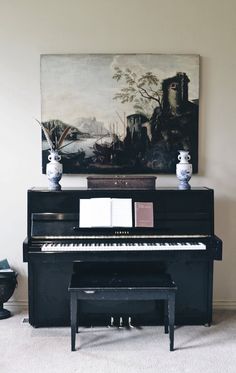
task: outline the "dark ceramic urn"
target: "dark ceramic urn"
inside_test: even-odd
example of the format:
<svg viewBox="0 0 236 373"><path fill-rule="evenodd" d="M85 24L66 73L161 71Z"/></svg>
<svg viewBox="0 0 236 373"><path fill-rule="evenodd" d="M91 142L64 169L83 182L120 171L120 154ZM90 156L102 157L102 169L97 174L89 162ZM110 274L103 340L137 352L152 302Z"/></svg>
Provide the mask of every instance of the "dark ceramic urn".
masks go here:
<svg viewBox="0 0 236 373"><path fill-rule="evenodd" d="M10 311L7 310L3 308L3 304L9 300L13 293L17 284L17 273L13 271L8 271L10 272L0 272L0 319L4 319L10 317L11 315Z"/></svg>

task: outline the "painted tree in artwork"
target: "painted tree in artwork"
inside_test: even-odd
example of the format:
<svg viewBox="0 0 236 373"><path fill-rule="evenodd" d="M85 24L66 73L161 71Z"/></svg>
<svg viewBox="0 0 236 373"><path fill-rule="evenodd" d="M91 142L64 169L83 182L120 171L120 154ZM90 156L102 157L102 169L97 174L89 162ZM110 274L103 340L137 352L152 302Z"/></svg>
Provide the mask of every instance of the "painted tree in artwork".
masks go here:
<svg viewBox="0 0 236 373"><path fill-rule="evenodd" d="M116 93L113 99L118 100L122 103L134 103L134 108L136 112L142 113L149 117L152 115L154 108L159 107L162 112L162 99L163 95L160 81L156 75L149 71L144 73L145 74L140 75L128 68L122 69L117 66L113 69L115 70L113 77L117 82L121 82L125 85L120 89L120 92Z"/></svg>

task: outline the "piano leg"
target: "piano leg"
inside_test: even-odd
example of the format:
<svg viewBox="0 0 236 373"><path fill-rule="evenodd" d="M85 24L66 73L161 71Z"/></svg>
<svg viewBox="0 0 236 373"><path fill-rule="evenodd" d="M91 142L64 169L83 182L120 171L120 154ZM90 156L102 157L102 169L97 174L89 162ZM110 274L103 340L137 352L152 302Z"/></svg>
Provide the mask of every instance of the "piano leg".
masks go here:
<svg viewBox="0 0 236 373"><path fill-rule="evenodd" d="M71 351L75 351L75 345L76 333L78 329L77 320L77 301L76 294L72 292L70 300L71 304Z"/></svg>

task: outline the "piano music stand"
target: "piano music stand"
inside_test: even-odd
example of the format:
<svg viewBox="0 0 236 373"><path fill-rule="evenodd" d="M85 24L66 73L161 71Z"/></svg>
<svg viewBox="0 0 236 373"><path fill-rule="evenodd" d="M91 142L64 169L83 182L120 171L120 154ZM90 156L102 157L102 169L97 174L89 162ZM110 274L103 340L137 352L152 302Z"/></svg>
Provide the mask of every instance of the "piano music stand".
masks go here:
<svg viewBox="0 0 236 373"><path fill-rule="evenodd" d="M175 311L175 296L177 289L176 285L168 274L156 274L154 281L149 279L142 279L142 285L137 286L132 281L132 277L129 272L129 278L126 276L119 276L114 281L114 275L109 277L105 274L101 273L101 277L96 274L96 281L94 280L95 276L82 276L78 273L73 273L71 279L69 287L70 299L71 327L71 351L75 351L76 332L78 332L78 320L77 316L78 304L78 300L102 300L119 301L123 300L127 301L132 300L164 300L165 304L164 311L164 329L167 334L169 330L170 351L174 351L174 333Z"/></svg>

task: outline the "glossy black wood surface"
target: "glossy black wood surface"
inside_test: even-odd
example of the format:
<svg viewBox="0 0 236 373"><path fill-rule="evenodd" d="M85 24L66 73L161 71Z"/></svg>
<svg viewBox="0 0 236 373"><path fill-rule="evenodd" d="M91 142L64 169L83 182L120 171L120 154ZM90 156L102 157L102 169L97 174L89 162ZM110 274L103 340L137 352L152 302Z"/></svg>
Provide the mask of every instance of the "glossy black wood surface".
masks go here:
<svg viewBox="0 0 236 373"><path fill-rule="evenodd" d="M41 189L32 189L28 191L28 236L23 245L23 251L24 261L28 261L29 277L29 318L32 326L52 326L69 325L69 301L68 286L74 262L79 261L85 262L102 263L109 268L109 262L130 263L131 271L133 262L143 262L143 267L146 272L154 262L159 271L169 272L178 287L176 299L176 324L210 324L212 318L213 259L221 260L222 252L221 241L214 236L214 197L213 190L206 188L198 188L185 191L171 188L164 188L156 190L102 190L68 189L57 192L53 192ZM132 198L132 202L151 201L154 207L154 228L95 228L79 229L79 198L94 198L96 197L125 198ZM144 242L148 240L158 241L185 240L182 236L196 236L186 239L205 243L207 250L199 251L137 252L63 252L49 253L40 251L42 244L48 242L69 242L73 236L73 242L82 242L87 235L86 242L94 242L94 234L98 241L104 241L106 236L114 236L114 241ZM81 303L80 322L85 325L108 324L111 316L131 316L133 324L160 324L163 320L163 308L160 302L98 302L92 305L86 301ZM153 235L160 237L154 239Z"/></svg>

